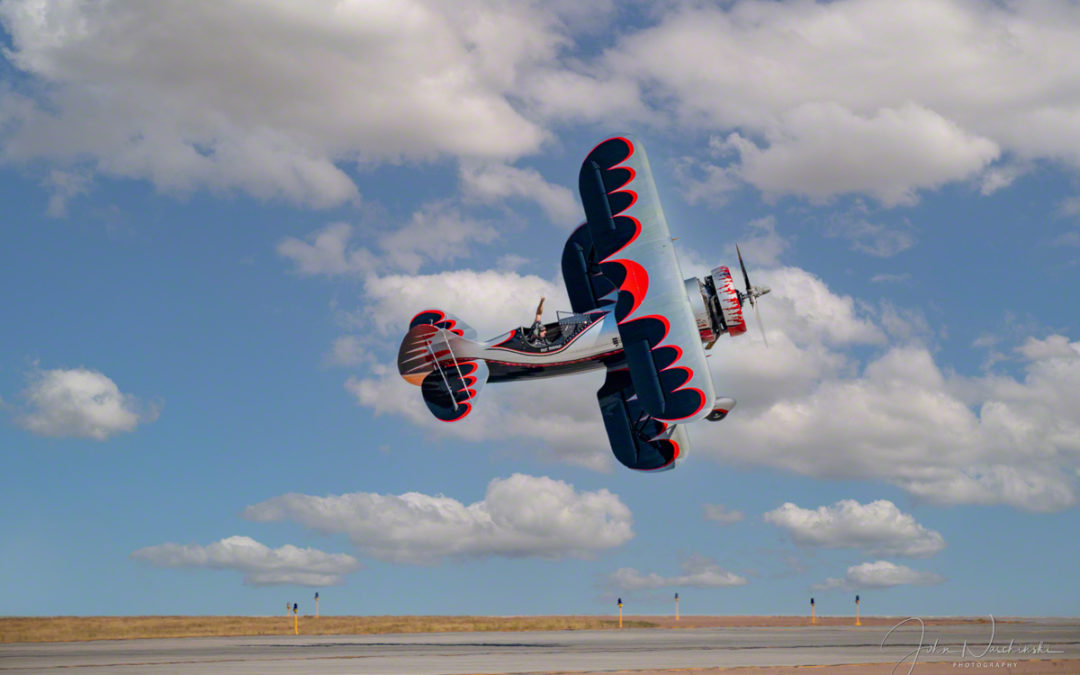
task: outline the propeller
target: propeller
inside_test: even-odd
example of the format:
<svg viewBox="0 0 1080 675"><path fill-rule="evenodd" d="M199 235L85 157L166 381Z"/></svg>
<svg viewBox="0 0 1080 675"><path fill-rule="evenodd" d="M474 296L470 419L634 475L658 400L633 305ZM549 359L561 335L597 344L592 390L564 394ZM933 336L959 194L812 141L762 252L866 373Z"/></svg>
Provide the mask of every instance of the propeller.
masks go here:
<svg viewBox="0 0 1080 675"><path fill-rule="evenodd" d="M756 300L757 298L770 292L770 287L757 287L751 285L746 267L737 244L736 245L737 253L746 288L745 294L741 294L743 298L748 299L754 310L755 316L762 338L764 345L768 347L767 339Z"/></svg>

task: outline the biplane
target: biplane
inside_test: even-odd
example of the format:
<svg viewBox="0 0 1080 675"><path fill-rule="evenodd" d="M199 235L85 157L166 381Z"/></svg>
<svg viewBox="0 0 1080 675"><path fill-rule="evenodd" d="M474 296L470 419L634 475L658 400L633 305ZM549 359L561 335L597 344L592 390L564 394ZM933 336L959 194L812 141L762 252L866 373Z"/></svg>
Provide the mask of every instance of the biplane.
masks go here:
<svg viewBox="0 0 1080 675"><path fill-rule="evenodd" d="M423 310L412 319L398 354L399 372L405 380L420 387L423 400L437 419L451 423L469 416L474 401L486 383L566 375L605 367L606 379L596 396L614 456L630 469L649 471L669 469L688 452L688 438L683 425L697 420L722 421L736 404L734 399L716 394L705 356L722 335L737 336L747 331L743 308L770 290L751 285L740 251L738 255L745 289L739 289L728 267L716 267L707 278L683 278L647 158L639 141L620 135L601 142L584 158L578 184L586 220L569 236L562 253L562 272L573 311L548 324L540 323L519 327L486 341L478 341L475 331L454 315L437 309Z"/></svg>

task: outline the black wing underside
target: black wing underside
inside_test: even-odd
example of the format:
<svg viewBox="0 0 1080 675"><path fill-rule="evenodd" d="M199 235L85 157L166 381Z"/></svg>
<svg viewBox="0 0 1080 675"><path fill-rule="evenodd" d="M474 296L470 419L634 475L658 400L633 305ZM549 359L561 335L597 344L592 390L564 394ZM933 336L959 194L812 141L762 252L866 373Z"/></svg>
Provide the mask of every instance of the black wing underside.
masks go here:
<svg viewBox="0 0 1080 675"><path fill-rule="evenodd" d="M629 370L624 365L609 368L605 382L597 394L599 404L611 447L617 459L628 468L647 471L670 469L688 448L687 435L682 428L656 419L648 415L636 396Z"/></svg>

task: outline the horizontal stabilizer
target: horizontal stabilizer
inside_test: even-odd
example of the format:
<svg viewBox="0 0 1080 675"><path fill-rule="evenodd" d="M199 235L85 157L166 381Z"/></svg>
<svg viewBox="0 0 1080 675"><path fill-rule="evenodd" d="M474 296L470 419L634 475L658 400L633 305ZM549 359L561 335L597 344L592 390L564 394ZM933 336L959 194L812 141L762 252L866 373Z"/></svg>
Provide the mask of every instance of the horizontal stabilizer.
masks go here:
<svg viewBox="0 0 1080 675"><path fill-rule="evenodd" d="M455 363L435 369L424 378L421 387L422 396L429 409L436 418L446 422L458 421L469 414L472 406L471 401L476 397L488 378L489 372L485 361L468 361Z"/></svg>
<svg viewBox="0 0 1080 675"><path fill-rule="evenodd" d="M446 363L454 361L462 345L462 341L475 339L477 333L461 320L440 310L430 309L419 313L412 319L408 333L404 337L400 346L397 361L400 375L407 381L417 386L421 386L426 376L435 369L437 363Z"/></svg>

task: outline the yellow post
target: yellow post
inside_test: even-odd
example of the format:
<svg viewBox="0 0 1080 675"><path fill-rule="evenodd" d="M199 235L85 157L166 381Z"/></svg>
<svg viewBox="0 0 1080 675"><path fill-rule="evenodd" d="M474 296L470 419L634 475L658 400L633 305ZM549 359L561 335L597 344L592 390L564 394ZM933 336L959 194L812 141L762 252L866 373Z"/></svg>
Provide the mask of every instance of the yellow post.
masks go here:
<svg viewBox="0 0 1080 675"><path fill-rule="evenodd" d="M315 618L318 619L319 617L319 594L317 591L314 596L316 608Z"/></svg>
<svg viewBox="0 0 1080 675"><path fill-rule="evenodd" d="M298 635L298 605L294 603L293 607L294 621L294 634Z"/></svg>
<svg viewBox="0 0 1080 675"><path fill-rule="evenodd" d="M675 603L675 617L676 621L679 621L679 596L676 592L674 597Z"/></svg>
<svg viewBox="0 0 1080 675"><path fill-rule="evenodd" d="M811 606L811 624L816 624L815 603L812 597L810 602Z"/></svg>
<svg viewBox="0 0 1080 675"><path fill-rule="evenodd" d="M618 599L619 615L619 628L621 629L623 626L623 621L622 610L623 604L621 598Z"/></svg>
<svg viewBox="0 0 1080 675"><path fill-rule="evenodd" d="M859 595L856 595L855 601L856 607L856 617L855 626L861 626L861 623L859 614L860 600Z"/></svg>

